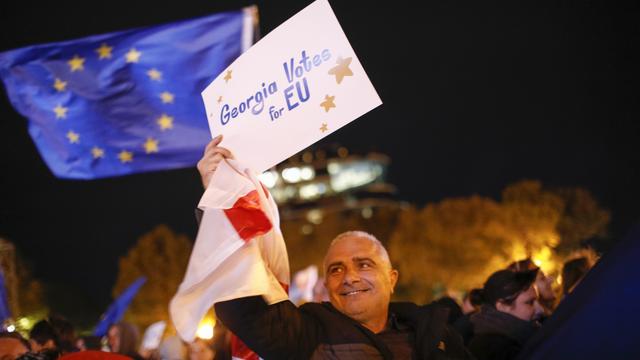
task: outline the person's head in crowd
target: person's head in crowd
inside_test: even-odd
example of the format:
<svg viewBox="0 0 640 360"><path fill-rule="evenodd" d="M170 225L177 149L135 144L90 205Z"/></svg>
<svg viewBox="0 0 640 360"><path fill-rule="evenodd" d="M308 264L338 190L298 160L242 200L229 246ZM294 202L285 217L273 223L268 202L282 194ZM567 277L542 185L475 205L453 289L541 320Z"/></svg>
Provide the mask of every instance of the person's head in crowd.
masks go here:
<svg viewBox="0 0 640 360"><path fill-rule="evenodd" d="M570 258L563 264L561 275L562 279L562 291L565 296L572 292L573 290L594 265L596 261L596 257L587 255Z"/></svg>
<svg viewBox="0 0 640 360"><path fill-rule="evenodd" d="M66 319L60 315L54 314L55 315L50 315L48 320L57 335L58 341L57 345L60 352L64 354L76 351L78 350L75 346L76 336L74 326Z"/></svg>
<svg viewBox="0 0 640 360"><path fill-rule="evenodd" d="M181 340L179 336L174 335L165 338L161 343L158 350L161 359L185 359L188 355L188 346Z"/></svg>
<svg viewBox="0 0 640 360"><path fill-rule="evenodd" d="M554 279L550 276L548 276L535 264L531 258L528 258L523 260L517 261L509 265L508 269L514 271L521 271L538 270L535 282L535 286L538 292L540 302L546 307L552 307L556 299L556 295L552 287Z"/></svg>
<svg viewBox="0 0 640 360"><path fill-rule="evenodd" d="M138 329L133 324L126 322L120 322L113 325L109 328L107 335L108 344L112 352L130 356L136 355L140 338Z"/></svg>
<svg viewBox="0 0 640 360"><path fill-rule="evenodd" d="M0 360L14 360L30 350L29 342L22 337L19 333L13 332L0 332Z"/></svg>
<svg viewBox="0 0 640 360"><path fill-rule="evenodd" d="M386 324L388 316L388 306L398 278L398 271L392 268L387 251L378 239L372 235L361 231L350 231L339 235L333 240L324 258L323 267L325 274L325 283L331 304L339 311L357 321L375 333L381 331Z"/></svg>
<svg viewBox="0 0 640 360"><path fill-rule="evenodd" d="M75 346L79 351L94 350L101 350L102 345L101 342L101 338L97 336L82 336L77 338L75 342Z"/></svg>
<svg viewBox="0 0 640 360"><path fill-rule="evenodd" d="M325 283L324 277L320 277L316 283L313 288L313 295L312 302L328 302L329 300L328 292Z"/></svg>
<svg viewBox="0 0 640 360"><path fill-rule="evenodd" d="M215 355L213 350L208 342L200 338L196 338L193 342L189 344L189 360L213 360Z"/></svg>
<svg viewBox="0 0 640 360"><path fill-rule="evenodd" d="M472 289L464 295L462 304L461 308L464 315L465 315L477 312L483 301L482 296L482 289Z"/></svg>
<svg viewBox="0 0 640 360"><path fill-rule="evenodd" d="M483 303L493 307L499 311L509 314L522 320L529 321L533 320L536 313L535 308L535 303L538 297L537 291L534 284L538 270L533 270L519 271L515 272L510 270L500 270L492 274L485 283L481 293Z"/></svg>
<svg viewBox="0 0 640 360"><path fill-rule="evenodd" d="M57 349L59 340L56 332L54 327L46 320L41 320L34 325L29 334L29 340L31 348L33 352L40 352L46 350Z"/></svg>
<svg viewBox="0 0 640 360"><path fill-rule="evenodd" d="M449 296L444 296L434 301L434 303L449 310L448 321L446 321L450 324L454 323L457 319L464 315L462 309L455 299Z"/></svg>

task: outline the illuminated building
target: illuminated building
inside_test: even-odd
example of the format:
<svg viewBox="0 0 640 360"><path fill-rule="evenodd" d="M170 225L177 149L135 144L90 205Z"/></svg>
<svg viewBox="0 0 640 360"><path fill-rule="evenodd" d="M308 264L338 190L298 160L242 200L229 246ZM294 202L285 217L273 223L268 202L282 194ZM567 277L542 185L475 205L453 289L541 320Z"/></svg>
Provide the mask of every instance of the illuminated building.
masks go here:
<svg viewBox="0 0 640 360"><path fill-rule="evenodd" d="M314 149L309 149L297 154L260 176L261 181L267 186L279 206L282 219L286 221L306 217L309 222L317 225L322 222L322 216L328 212L359 211L364 219L370 218L377 207L398 207L404 204L393 199L396 190L394 186L384 182L390 160L388 156L378 153L369 153L365 155L350 154L346 148L335 145L330 145Z"/></svg>

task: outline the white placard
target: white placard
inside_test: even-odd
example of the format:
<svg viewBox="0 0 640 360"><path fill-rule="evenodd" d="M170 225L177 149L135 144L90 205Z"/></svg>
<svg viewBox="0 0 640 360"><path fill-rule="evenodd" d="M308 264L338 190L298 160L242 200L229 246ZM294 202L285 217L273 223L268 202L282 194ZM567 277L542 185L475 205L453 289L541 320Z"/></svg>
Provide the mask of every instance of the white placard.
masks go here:
<svg viewBox="0 0 640 360"><path fill-rule="evenodd" d="M224 134L223 146L231 150L236 158L254 171L262 172L282 161L378 106L382 103L340 26L327 0L317 0L275 29L238 58L209 85L202 93L212 136Z"/></svg>

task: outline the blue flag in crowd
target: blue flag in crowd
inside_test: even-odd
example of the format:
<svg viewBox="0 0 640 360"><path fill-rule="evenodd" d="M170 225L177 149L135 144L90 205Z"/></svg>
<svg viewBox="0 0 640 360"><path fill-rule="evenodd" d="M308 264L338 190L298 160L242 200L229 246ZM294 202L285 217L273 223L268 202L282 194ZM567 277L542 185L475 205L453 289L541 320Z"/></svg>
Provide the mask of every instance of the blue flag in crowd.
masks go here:
<svg viewBox="0 0 640 360"><path fill-rule="evenodd" d="M637 263L640 256L640 226L636 226L627 237L606 254L602 258L559 306L529 342L520 354L519 359L542 359L546 360L563 359L640 359L639 333L640 313L637 308L640 301L640 267Z"/></svg>
<svg viewBox="0 0 640 360"><path fill-rule="evenodd" d="M94 330L94 336L105 336L111 325L116 323L121 320L130 303L142 286L146 281L146 277L140 277L132 284L112 303L104 314Z"/></svg>
<svg viewBox="0 0 640 360"><path fill-rule="evenodd" d="M57 177L75 179L94 179L149 171L194 166L210 138L207 120L200 93L212 80L253 43L256 8L245 9L159 26L94 36L70 41L32 46L0 53L0 74L12 105L29 120L29 132L46 163Z"/></svg>
<svg viewBox="0 0 640 360"><path fill-rule="evenodd" d="M3 271L0 269L0 323L7 319L11 317L10 306L8 300L8 295L6 287L6 283L4 277Z"/></svg>

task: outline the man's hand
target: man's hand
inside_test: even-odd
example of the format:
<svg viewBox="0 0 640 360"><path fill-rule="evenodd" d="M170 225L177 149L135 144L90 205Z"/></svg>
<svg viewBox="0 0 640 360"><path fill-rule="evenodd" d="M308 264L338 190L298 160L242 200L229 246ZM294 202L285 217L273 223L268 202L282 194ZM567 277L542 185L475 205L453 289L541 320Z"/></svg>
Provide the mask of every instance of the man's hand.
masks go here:
<svg viewBox="0 0 640 360"><path fill-rule="evenodd" d="M218 146L222 140L222 135L219 135L213 139L206 147L202 158L198 161L197 166L204 188L206 189L213 174L222 160L226 158L234 158L228 149Z"/></svg>

